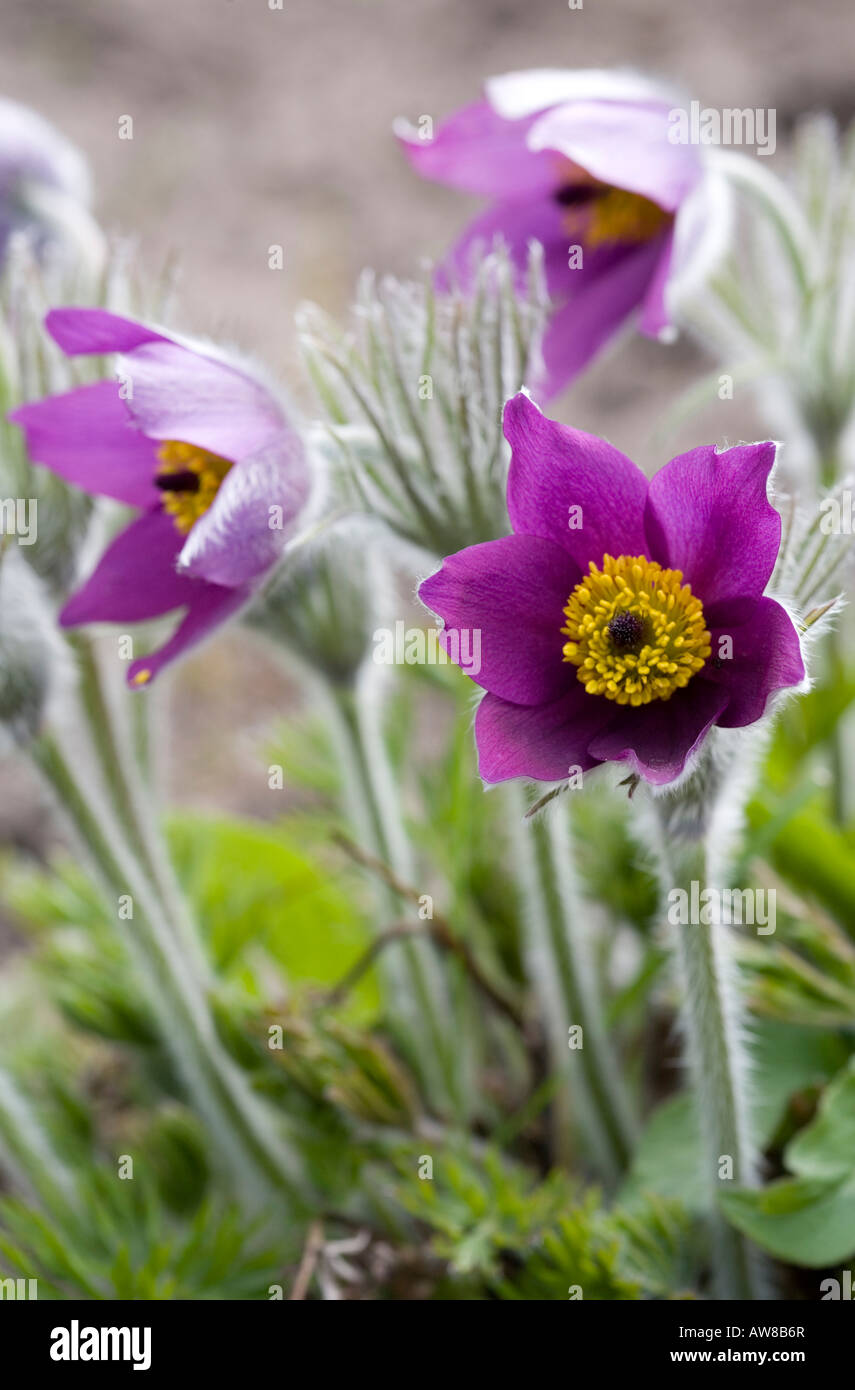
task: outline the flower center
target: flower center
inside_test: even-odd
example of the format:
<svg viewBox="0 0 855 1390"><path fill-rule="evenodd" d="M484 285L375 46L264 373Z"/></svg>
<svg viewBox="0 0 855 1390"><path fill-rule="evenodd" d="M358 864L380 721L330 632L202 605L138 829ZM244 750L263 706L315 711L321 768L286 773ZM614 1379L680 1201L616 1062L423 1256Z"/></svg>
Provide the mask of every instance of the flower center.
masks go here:
<svg viewBox="0 0 855 1390"><path fill-rule="evenodd" d="M637 243L649 240L663 228L671 216L650 199L627 190L595 182L583 183L576 182L559 188L554 196L559 205L567 210L562 220L565 231L571 236L584 236L589 247L628 242Z"/></svg>
<svg viewBox="0 0 855 1390"><path fill-rule="evenodd" d="M711 651L710 632L706 629L702 603L682 581L682 573L641 557L605 555L600 569L591 561L588 574L573 590L563 611L568 623L560 631L569 639L563 647L564 659L578 666L578 677L588 693L606 696L620 704L638 706L656 699L667 700L702 668Z"/></svg>
<svg viewBox="0 0 855 1390"><path fill-rule="evenodd" d="M654 202L641 195L617 188L608 188L591 206L587 240L590 246L624 242L643 242L649 240L663 228L668 219L668 214Z"/></svg>
<svg viewBox="0 0 855 1390"><path fill-rule="evenodd" d="M165 441L158 451L159 466L154 481L162 494L164 510L172 516L175 525L181 533L186 534L211 505L224 478L232 466L231 461L199 447L178 441Z"/></svg>

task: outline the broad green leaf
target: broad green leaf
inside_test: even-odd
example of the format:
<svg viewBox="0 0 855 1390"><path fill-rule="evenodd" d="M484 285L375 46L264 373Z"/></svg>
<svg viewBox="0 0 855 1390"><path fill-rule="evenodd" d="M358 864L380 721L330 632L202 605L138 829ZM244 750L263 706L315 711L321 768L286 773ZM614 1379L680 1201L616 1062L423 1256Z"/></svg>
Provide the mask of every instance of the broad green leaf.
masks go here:
<svg viewBox="0 0 855 1390"><path fill-rule="evenodd" d="M703 1181L703 1164L693 1095L686 1092L661 1104L652 1115L641 1137L629 1176L619 1199L634 1206L642 1194L651 1192L667 1198L678 1199L688 1211L704 1211L710 1204L710 1191ZM754 1122L758 1143L765 1145L777 1129L790 1096L798 1090L823 1081L833 1074L846 1054L836 1037L810 1030L761 1021L752 1031Z"/></svg>
<svg viewBox="0 0 855 1390"><path fill-rule="evenodd" d="M855 1180L855 1057L845 1069L836 1077L823 1094L815 1119L792 1140L785 1152L785 1162L791 1171L807 1178Z"/></svg>
<svg viewBox="0 0 855 1390"><path fill-rule="evenodd" d="M222 972L240 971L248 953L261 949L274 959L292 984L310 983L330 986L338 981L369 944L370 932L353 897L337 884L323 867L298 853L279 830L256 822L182 814L170 821L170 842L179 874L198 915L218 967ZM377 981L369 974L357 986L353 995L363 1015L377 1011Z"/></svg>
<svg viewBox="0 0 855 1390"><path fill-rule="evenodd" d="M779 1181L759 1190L739 1190L721 1195L720 1202L727 1217L739 1230L778 1258L801 1266L820 1267L841 1263L849 1258L855 1250L855 1184L819 1178L798 1177Z"/></svg>

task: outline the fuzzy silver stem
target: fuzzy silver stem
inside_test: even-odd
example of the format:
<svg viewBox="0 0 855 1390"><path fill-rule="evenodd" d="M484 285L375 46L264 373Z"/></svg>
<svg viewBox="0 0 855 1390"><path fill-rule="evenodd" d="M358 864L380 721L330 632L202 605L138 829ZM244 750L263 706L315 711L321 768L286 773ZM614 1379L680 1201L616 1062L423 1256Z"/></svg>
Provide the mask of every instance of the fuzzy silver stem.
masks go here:
<svg viewBox="0 0 855 1390"><path fill-rule="evenodd" d="M553 806L550 813L525 822L526 803L521 789L509 787L513 818L512 835L525 897L523 914L527 964L544 1017L553 1066L566 1075L580 1134L601 1176L613 1183L627 1167L632 1152L635 1124L619 1065L608 1036L585 924L584 903L578 891L572 861L572 843L563 805ZM570 1029L580 1045L571 1047Z"/></svg>
<svg viewBox="0 0 855 1390"><path fill-rule="evenodd" d="M679 986L685 1054L700 1132L704 1175L710 1199L714 1289L717 1299L762 1299L769 1296L765 1265L759 1252L725 1220L717 1200L725 1185L756 1187L760 1181L760 1158L751 1130L750 1089L750 1053L747 1045L745 1011L734 959L731 933L716 913L708 911L711 921L672 926L671 937ZM738 832L754 759L743 757L738 773L735 742L726 761L716 761L709 755L694 776L680 791L652 799L663 900L675 889L724 885L732 846Z"/></svg>
<svg viewBox="0 0 855 1390"><path fill-rule="evenodd" d="M145 875L134 862L112 820L72 770L71 761L54 737L43 733L30 747L31 758L56 796L109 897L130 893L137 908L130 931L121 933L158 1024L161 1037L192 1104L196 1106L249 1211L264 1211L275 1196L298 1211L306 1199L308 1185L302 1162L272 1111L268 1111L220 1040L205 992L182 949L182 941L162 919L162 909Z"/></svg>
<svg viewBox="0 0 855 1390"><path fill-rule="evenodd" d="M342 772L347 810L361 846L381 860L404 882L412 882L410 858L398 797L379 725L379 695L367 688L365 672L353 685L318 681L318 697L326 706ZM449 1003L432 946L426 941L402 940L399 950L384 952L381 961L390 1015L410 1064L421 1078L430 1099L442 1114L450 1096L456 1111L461 1109L460 1068L455 1066L455 1042ZM401 903L388 887L380 886L378 902L383 927L400 915Z"/></svg>

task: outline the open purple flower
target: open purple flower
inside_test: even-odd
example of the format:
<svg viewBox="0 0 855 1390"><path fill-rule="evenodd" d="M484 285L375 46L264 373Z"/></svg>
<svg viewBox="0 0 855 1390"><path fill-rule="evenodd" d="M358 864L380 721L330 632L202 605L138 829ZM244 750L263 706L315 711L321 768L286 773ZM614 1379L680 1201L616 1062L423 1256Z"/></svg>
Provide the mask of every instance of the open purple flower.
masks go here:
<svg viewBox="0 0 855 1390"><path fill-rule="evenodd" d="M625 456L603 440L549 421L522 392L505 406L504 429L512 450L507 496L512 535L461 550L420 586L420 598L444 620L443 643L450 656L467 648L460 630L480 631L481 666L476 680L486 691L474 723L481 776L490 783L518 777L554 782L607 761L624 762L651 783L665 784L677 779L712 727L741 728L760 719L775 692L800 684L805 676L798 633L783 606L764 595L780 546L781 518L767 499L767 480L775 458L774 443L742 445L722 451L704 445L672 460L651 481Z"/></svg>
<svg viewBox="0 0 855 1390"><path fill-rule="evenodd" d="M74 485L138 508L140 515L109 545L93 573L71 597L59 617L64 627L93 622L139 623L182 608L186 613L173 635L157 652L130 664L127 681L133 686L144 686L165 666L212 631L248 601L282 553L310 494L310 479L301 442L267 387L235 366L138 323L101 310L68 308L49 312L45 324L67 355L117 353L119 382L104 381L20 407L9 417L24 428L31 457Z"/></svg>
<svg viewBox="0 0 855 1390"><path fill-rule="evenodd" d="M490 199L491 207L471 224L441 269L441 277L468 284L474 247L502 237L522 274L532 239L544 245L547 285L556 306L544 340L545 380L538 385L545 398L556 393L579 373L635 309L640 309L641 332L658 337L671 331L673 302L680 286L695 278L720 242L728 205L724 184L706 168L696 145L673 143L674 127L668 120L675 103L658 86L632 75L606 72L542 70L509 74L487 82L485 98L459 110L427 141L410 127L398 131L410 162L420 175Z"/></svg>

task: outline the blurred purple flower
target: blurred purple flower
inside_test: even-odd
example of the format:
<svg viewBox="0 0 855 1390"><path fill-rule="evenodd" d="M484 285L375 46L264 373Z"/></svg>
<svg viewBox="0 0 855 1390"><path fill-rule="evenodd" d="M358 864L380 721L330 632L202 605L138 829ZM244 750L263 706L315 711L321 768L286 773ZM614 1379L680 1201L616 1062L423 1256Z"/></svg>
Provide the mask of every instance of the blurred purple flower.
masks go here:
<svg viewBox="0 0 855 1390"><path fill-rule="evenodd" d="M186 614L171 638L157 652L130 664L127 682L142 686L246 603L278 560L309 497L310 480L302 443L268 389L242 370L195 347L186 346L143 325L98 309L53 309L45 323L66 355L117 353L119 382L104 381L18 408L9 417L24 428L30 456L84 491L114 498L142 512L106 549L92 575L69 599L59 618L64 627L93 622L135 623L184 607Z"/></svg>
<svg viewBox="0 0 855 1390"><path fill-rule="evenodd" d="M471 224L440 269L441 284L470 282L474 247L503 238L521 275L525 270L528 244L535 239L544 246L547 283L555 308L544 340L545 378L537 387L546 399L559 391L581 371L635 309L640 309L640 330L648 336L669 336L672 330L671 310L678 285L694 280L722 243L729 202L723 181L705 168L698 147L669 141L669 114L675 103L661 87L634 75L615 72L542 70L514 73L488 81L485 98L459 110L427 141L410 126L397 129L410 163L423 176L490 199L492 205Z"/></svg>
<svg viewBox="0 0 855 1390"><path fill-rule="evenodd" d="M704 445L674 459L650 481L629 459L603 440L549 421L525 394L517 394L505 407L504 429L512 450L507 498L513 534L459 551L419 588L421 600L444 620L443 642L451 656L464 649L459 630L481 630L481 668L476 681L486 690L474 722L481 775L490 783L518 777L554 782L607 761L624 762L651 783L665 784L677 779L712 727L739 728L761 719L774 692L803 683L805 672L796 628L783 606L763 594L778 555L782 522L767 498L767 480L775 458L774 443L744 444L719 453Z"/></svg>
<svg viewBox="0 0 855 1390"><path fill-rule="evenodd" d="M35 112L13 101L0 98L0 265L5 258L10 238L15 232L24 232L40 255L49 243L64 241L73 243L76 251L93 259L101 253L102 237L88 210L90 183L86 162L76 148L56 129Z"/></svg>

